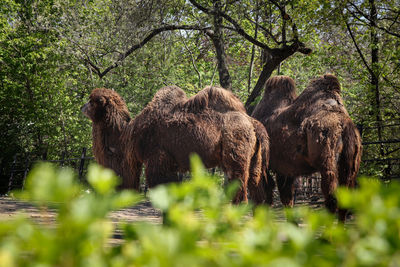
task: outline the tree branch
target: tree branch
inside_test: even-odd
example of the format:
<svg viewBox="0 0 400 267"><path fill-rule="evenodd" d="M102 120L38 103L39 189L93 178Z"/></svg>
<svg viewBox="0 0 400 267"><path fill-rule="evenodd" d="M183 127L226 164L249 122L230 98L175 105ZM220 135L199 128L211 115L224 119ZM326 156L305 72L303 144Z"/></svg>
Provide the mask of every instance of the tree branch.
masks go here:
<svg viewBox="0 0 400 267"><path fill-rule="evenodd" d="M374 73L373 72L365 58L361 50L358 45L352 32L349 24L346 19L347 18L344 18L346 25L348 31L355 47L361 58L365 66L370 74Z"/></svg>
<svg viewBox="0 0 400 267"><path fill-rule="evenodd" d="M136 50L142 47L154 37L159 34L166 31L181 30L196 30L205 31L211 28L207 27L203 27L192 25L166 25L152 30L143 40L136 44L131 46L128 50L121 54L117 60L111 65L104 70L100 72L100 68L95 64L87 57L85 60L94 70L99 77L102 78L109 72L120 65L122 61Z"/></svg>
<svg viewBox="0 0 400 267"><path fill-rule="evenodd" d="M295 42L299 39L298 37L298 33L296 24L294 23L292 19L286 11L286 4L281 6L277 1L273 0L268 0L272 3L279 9L282 17L282 20L285 22L285 21L289 21L292 26L292 30L294 37ZM285 28L285 24L284 22L283 24L282 35L285 35L282 37L286 38ZM284 42L284 38L282 41Z"/></svg>
<svg viewBox="0 0 400 267"><path fill-rule="evenodd" d="M207 14L209 14L213 11L202 6L197 2L193 0L189 0L192 5L193 5L200 10Z"/></svg>
<svg viewBox="0 0 400 267"><path fill-rule="evenodd" d="M182 35L180 35L182 41L187 51L189 52L191 59L192 64L194 69L198 76L199 82L199 88L202 88L202 84L201 79L202 79L201 74L196 65L195 60L193 53L188 46L185 41Z"/></svg>
<svg viewBox="0 0 400 267"><path fill-rule="evenodd" d="M270 47L263 43L257 40L245 32L241 26L231 17L225 13L221 12L221 16L224 18L234 26L235 32L236 32L250 42L264 49L269 52L272 52L273 48L272 50Z"/></svg>
<svg viewBox="0 0 400 267"><path fill-rule="evenodd" d="M234 28L232 28L225 26L224 27L233 31L234 31L253 44L257 45L257 46L266 50L268 53L273 53L280 49L274 49L263 43L254 38L245 32L243 28L231 17L227 14L221 11L220 12L220 16L221 16L233 25ZM306 48L304 44L298 40L298 35L296 26L292 21L291 17L285 12L282 19L288 20L292 23L292 27L294 36L293 42L298 44L299 52L304 54L308 54L312 51L310 48ZM189 0L194 6L198 8L202 11L208 14L214 14L214 11L206 8L202 6L194 0ZM272 2L281 10L281 8L277 2L273 0L269 0Z"/></svg>
<svg viewBox="0 0 400 267"><path fill-rule="evenodd" d="M253 21L250 17L246 15L246 19L252 23L256 25L255 26L260 28L261 29L268 35L269 35L276 44L280 45L283 42L279 42L272 33L272 32L267 29L261 25L257 22Z"/></svg>
<svg viewBox="0 0 400 267"><path fill-rule="evenodd" d="M235 27L230 29L233 30L250 42L270 52L273 50L268 46L266 44L262 43L255 39L251 36L246 33L243 29L235 20L225 13L221 11L220 10L220 15L234 26ZM215 12L202 6L194 0L189 0L194 6L207 14L214 14Z"/></svg>
<svg viewBox="0 0 400 267"><path fill-rule="evenodd" d="M400 15L400 12L398 12L396 17L392 22L392 23L389 27L389 29L387 29L383 27L381 27L376 24L374 27L379 29L382 30L388 34L392 35L396 37L400 38L400 34L390 31L390 29L397 21ZM371 20L368 15L367 15L362 11L353 3L349 2L349 3L356 11L358 13L363 17L370 22L371 22ZM366 22L359 17L353 12L347 8L348 11L356 18L366 24ZM382 20L386 19L384 18L380 19Z"/></svg>

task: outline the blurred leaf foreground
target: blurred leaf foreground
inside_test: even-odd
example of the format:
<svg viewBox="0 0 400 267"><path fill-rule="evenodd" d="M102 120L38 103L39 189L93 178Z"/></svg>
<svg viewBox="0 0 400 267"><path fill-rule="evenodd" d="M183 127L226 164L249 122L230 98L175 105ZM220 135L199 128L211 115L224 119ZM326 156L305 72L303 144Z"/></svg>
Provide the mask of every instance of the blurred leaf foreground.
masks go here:
<svg viewBox="0 0 400 267"><path fill-rule="evenodd" d="M324 210L312 210L303 206L286 211L287 221L278 221L275 212L267 207L254 207L250 204L233 205L229 202L237 187L237 183L222 189L218 178L208 175L198 156L192 156L191 180L182 183L160 186L150 191L149 196L152 205L163 212L163 224L145 223L125 223L113 224L107 216L110 212L133 206L143 200L143 196L131 191L117 191L118 179L113 172L96 165L90 165L87 179L88 185L80 183L72 170L65 168L57 168L47 163L39 164L30 172L24 191L14 193L17 199L37 205L40 211L56 211L56 222L49 224L39 224L22 214L0 223L0 266L167 266L400 266L400 185L395 182L384 184L372 178L359 179L360 188L353 190L339 189L337 195L340 206L352 209L354 219L345 225L338 223L336 218ZM123 241L117 244L110 244L115 229L122 231Z"/></svg>

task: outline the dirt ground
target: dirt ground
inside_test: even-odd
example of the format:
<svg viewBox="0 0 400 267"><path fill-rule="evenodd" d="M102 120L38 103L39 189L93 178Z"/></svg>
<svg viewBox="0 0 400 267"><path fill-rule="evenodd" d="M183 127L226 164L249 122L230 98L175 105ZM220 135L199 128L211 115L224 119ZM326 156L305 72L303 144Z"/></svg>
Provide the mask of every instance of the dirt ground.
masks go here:
<svg viewBox="0 0 400 267"><path fill-rule="evenodd" d="M51 225L55 223L55 219L56 213L51 210L40 210L32 204L25 202L16 200L9 197L0 197L0 222L12 219L19 214L23 214L38 224ZM117 224L121 222L131 223L138 222L147 222L157 224L162 224L162 219L161 212L153 207L148 199L132 207L123 209L110 213L109 217L113 223ZM314 209L320 209L323 205L322 199L310 200L298 199L295 205L298 206L307 205ZM281 204L279 200L275 198L273 209L275 209L277 222L285 221L285 215ZM113 236L110 240L110 245L121 243L123 239L122 233L117 226Z"/></svg>
<svg viewBox="0 0 400 267"><path fill-rule="evenodd" d="M19 214L23 213L34 221L38 223L53 223L55 220L55 212L50 210L40 210L36 207L26 202L19 201L8 197L0 197L0 222L6 220L10 219ZM119 222L142 222L161 223L161 212L152 207L150 201L144 201L135 206L128 208L119 210L111 213L109 216L112 221L116 223Z"/></svg>
<svg viewBox="0 0 400 267"><path fill-rule="evenodd" d="M0 197L0 222L6 220L10 219L19 214L23 213L37 223L53 223L55 220L55 212L50 210L40 210L33 205L26 202L16 200L9 197L4 197ZM119 210L111 213L109 217L114 223L121 222L149 222L158 224L162 222L161 212L153 207L148 199L132 207ZM322 198L314 201L298 200L295 206L308 205L312 208L318 209L323 206ZM279 215L282 211L282 206L279 200L276 199L273 207Z"/></svg>

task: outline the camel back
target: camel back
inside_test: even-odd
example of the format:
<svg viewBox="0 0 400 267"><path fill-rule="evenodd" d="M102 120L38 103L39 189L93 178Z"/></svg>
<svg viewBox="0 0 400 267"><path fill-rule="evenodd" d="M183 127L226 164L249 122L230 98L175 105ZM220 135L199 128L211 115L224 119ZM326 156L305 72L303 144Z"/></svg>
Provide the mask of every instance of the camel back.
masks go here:
<svg viewBox="0 0 400 267"><path fill-rule="evenodd" d="M348 113L343 104L343 101L340 95L341 90L339 81L335 76L330 74L325 75L311 81L307 87L297 98L290 107L289 109L293 115L301 120L313 114L318 111L324 111L343 113L348 116Z"/></svg>

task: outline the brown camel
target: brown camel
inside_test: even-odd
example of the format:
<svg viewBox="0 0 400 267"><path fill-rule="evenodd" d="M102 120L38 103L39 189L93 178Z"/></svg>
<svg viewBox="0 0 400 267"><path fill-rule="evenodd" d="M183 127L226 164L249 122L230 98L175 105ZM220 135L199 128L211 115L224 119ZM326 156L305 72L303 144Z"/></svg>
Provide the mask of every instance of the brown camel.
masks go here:
<svg viewBox="0 0 400 267"><path fill-rule="evenodd" d="M139 191L140 181L135 177L140 177L142 164L137 161L133 162L129 162L126 157L125 148L125 144L121 142L121 138L131 122L131 118L124 100L114 91L106 89L94 89L91 94L89 102L82 107L82 111L92 122L93 153L97 162L105 167L112 169L118 176L123 177L121 187L124 188L133 188Z"/></svg>
<svg viewBox="0 0 400 267"><path fill-rule="evenodd" d="M295 83L291 78L284 76L271 77L267 82L264 96L253 112L252 116L264 124L270 137L270 167L275 173L282 203L287 206L293 206L294 179L298 176L311 174L319 171L322 177L321 186L325 199L326 207L332 212L338 211L334 192L338 185L350 187L354 187L356 177L360 164L362 147L359 133L344 106L340 93L340 83L335 76L327 74L310 82L307 88L297 98ZM346 211L339 209L339 219L345 221Z"/></svg>
<svg viewBox="0 0 400 267"><path fill-rule="evenodd" d="M230 180L240 180L241 186L233 202L247 201L247 186L250 173L254 181L250 189L250 195L254 191L260 192L258 185L261 178L252 176L259 175L265 172L266 164L262 164L262 159L268 158L268 137L266 132L256 128L257 122L246 114L242 103L232 93L221 88L213 87L207 87L192 98L187 98L183 90L175 86L169 86L161 89L156 93L152 100L134 120L130 119L126 104L116 92L108 89L95 89L91 94L88 102L81 110L93 121L93 144L95 157L99 163L116 171L123 179L122 187L132 187L138 190L141 166L145 164L146 174L146 181L150 188L163 183L178 181L177 172L184 172L189 170L189 158L191 153L198 153L207 168L221 167Z"/></svg>

